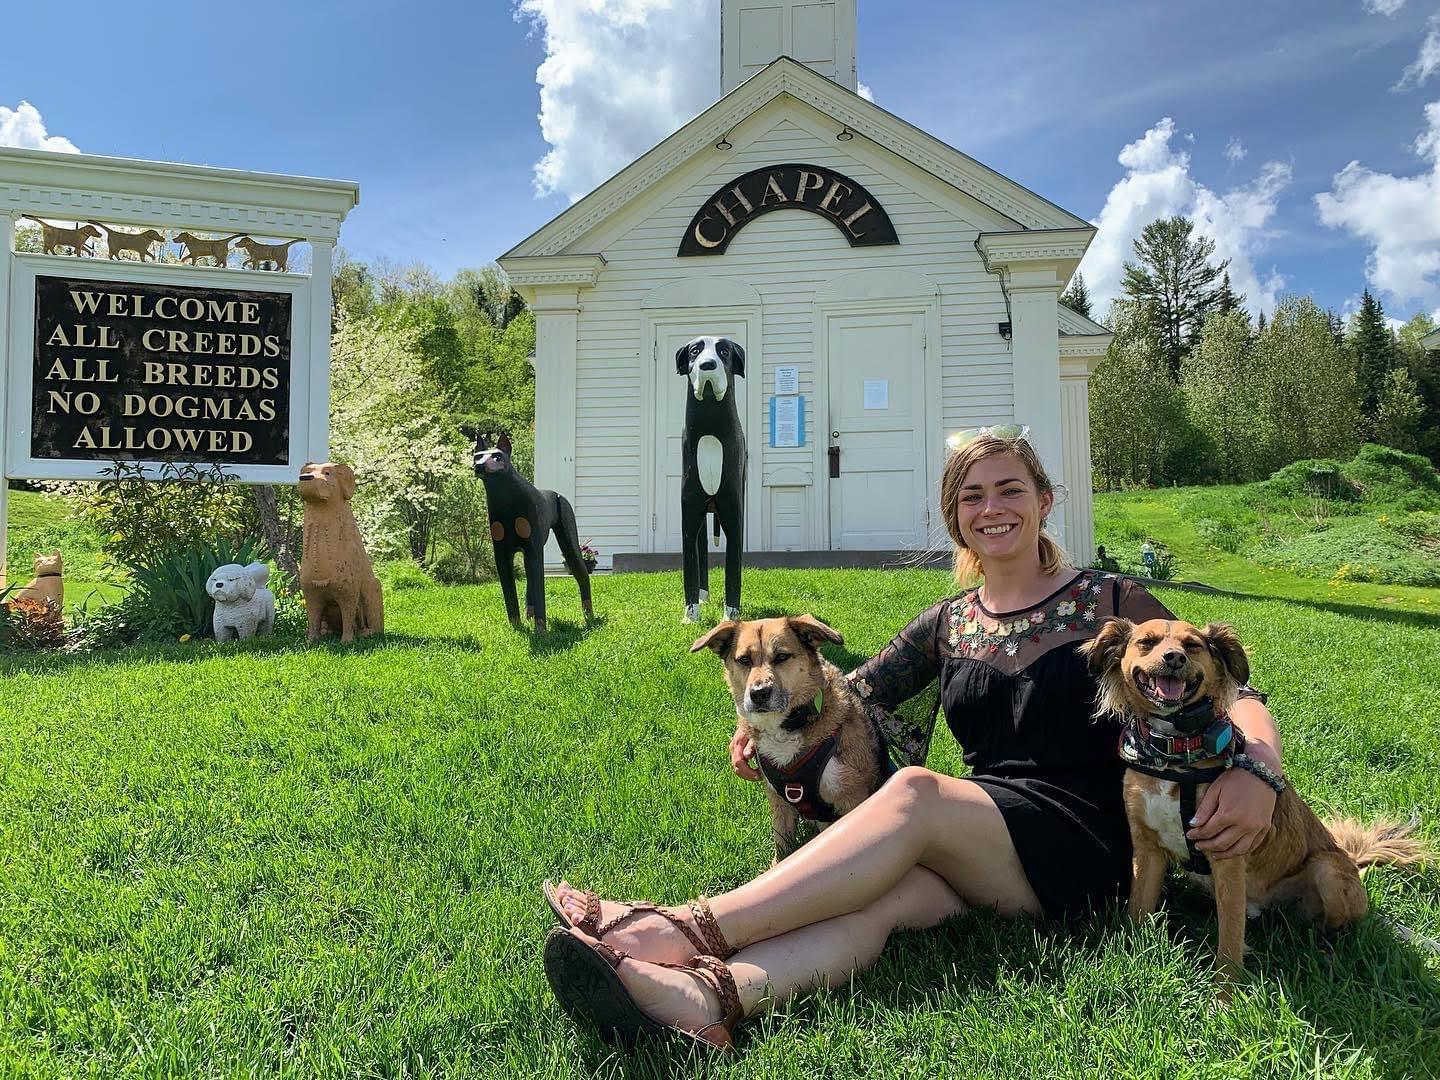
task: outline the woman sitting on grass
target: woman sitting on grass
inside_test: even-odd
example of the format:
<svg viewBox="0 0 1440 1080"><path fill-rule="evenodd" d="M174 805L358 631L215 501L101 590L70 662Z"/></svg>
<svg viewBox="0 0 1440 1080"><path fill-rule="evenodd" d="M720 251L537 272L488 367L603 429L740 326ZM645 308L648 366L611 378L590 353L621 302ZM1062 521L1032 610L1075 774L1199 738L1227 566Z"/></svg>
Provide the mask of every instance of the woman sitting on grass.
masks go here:
<svg viewBox="0 0 1440 1080"><path fill-rule="evenodd" d="M1129 891L1131 851L1115 725L1093 720L1096 681L1075 649L1112 613L1137 621L1173 615L1136 583L1073 567L1042 527L1054 503L1054 488L1029 442L983 431L950 455L942 476L941 509L953 542L957 579L984 583L925 610L880 653L849 675L855 690L883 717L888 740L906 761L924 761L931 731L907 727L887 711L939 681L941 707L972 774L959 779L914 765L901 769L872 797L782 862L733 891L673 909L612 903L563 883L545 891L566 925L546 942L546 974L563 1008L595 1022L606 1036L669 1030L728 1047L736 1023L815 985L840 985L876 960L893 930L928 928L972 908L992 908L1004 917L1069 915L1112 902ZM1210 786L1188 834L1211 860L1251 852L1268 830L1276 796L1259 777L1233 769ZM1251 691L1231 711L1252 755L1281 770L1279 736L1262 700ZM757 781L743 729L736 732L730 755L736 774Z"/></svg>

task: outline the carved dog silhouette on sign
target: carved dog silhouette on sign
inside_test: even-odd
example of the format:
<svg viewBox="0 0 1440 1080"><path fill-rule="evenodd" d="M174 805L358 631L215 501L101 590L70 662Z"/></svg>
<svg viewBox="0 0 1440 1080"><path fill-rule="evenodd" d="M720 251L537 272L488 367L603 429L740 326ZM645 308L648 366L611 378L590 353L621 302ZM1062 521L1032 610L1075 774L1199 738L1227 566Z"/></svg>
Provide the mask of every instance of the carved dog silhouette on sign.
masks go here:
<svg viewBox="0 0 1440 1080"><path fill-rule="evenodd" d="M566 497L555 492L536 488L517 472L511 460L512 443L507 432L500 432L493 445L485 432L477 435L473 459L475 472L485 485L496 565L510 621L518 630L522 626L514 576L514 555L521 552L526 576L526 618L533 617L536 631L543 634L547 628L544 582L544 548L552 529L567 567L577 582L585 616L593 617L589 573L584 564L574 511Z"/></svg>

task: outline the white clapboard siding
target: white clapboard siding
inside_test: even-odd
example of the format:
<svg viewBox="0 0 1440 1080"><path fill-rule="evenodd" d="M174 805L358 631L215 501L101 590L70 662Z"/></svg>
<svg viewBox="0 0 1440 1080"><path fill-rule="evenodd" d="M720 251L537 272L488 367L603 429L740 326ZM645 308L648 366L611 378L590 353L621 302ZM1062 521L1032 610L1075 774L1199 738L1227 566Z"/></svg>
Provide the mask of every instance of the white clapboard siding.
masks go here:
<svg viewBox="0 0 1440 1080"><path fill-rule="evenodd" d="M649 521L641 521L642 492L651 479L642 475L643 441L654 439L652 419L639 415L654 348L643 336L642 302L652 291L684 276L724 276L749 284L763 297L761 341L750 345L749 379L761 379L767 403L777 365L796 365L807 407L805 449L770 450L766 409L750 437L752 470L788 464L811 467L825 417L817 396L815 295L826 283L853 271L902 269L931 278L939 288L940 339L929 341L927 361L942 365L942 427L947 430L1012 419L1014 401L1009 346L998 335L997 324L1009 318L997 278L986 272L973 243L981 230L1015 227L1000 215L860 137L846 144L834 140L834 124L795 99L781 97L760 109L730 135L733 151L701 151L694 167L683 167L614 217L569 246L570 252L601 252L606 264L595 287L581 291L576 376L575 503L582 536L609 555L645 549ZM751 170L789 162L823 165L859 181L886 208L900 237L900 247L852 248L832 223L810 212L782 211L761 216L737 234L724 256L678 260L675 252L694 214L722 185Z"/></svg>

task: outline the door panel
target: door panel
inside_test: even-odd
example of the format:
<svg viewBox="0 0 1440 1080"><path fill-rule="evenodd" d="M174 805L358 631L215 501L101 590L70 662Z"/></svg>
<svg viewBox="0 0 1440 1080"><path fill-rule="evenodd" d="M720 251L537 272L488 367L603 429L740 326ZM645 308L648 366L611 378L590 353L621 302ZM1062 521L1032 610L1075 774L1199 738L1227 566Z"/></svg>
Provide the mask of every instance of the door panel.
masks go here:
<svg viewBox="0 0 1440 1080"><path fill-rule="evenodd" d="M914 548L924 545L927 493L924 355L926 318L918 313L832 315L827 319L829 404L828 445L840 447L840 477L829 479L831 548L838 550L884 550Z"/></svg>

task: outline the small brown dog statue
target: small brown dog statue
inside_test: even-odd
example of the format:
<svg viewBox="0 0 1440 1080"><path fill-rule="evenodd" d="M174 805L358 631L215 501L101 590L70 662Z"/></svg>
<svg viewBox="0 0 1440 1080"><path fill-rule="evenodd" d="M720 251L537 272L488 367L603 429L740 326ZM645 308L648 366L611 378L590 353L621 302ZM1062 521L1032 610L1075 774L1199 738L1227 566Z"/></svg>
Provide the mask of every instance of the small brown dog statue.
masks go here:
<svg viewBox="0 0 1440 1080"><path fill-rule="evenodd" d="M37 554L34 558L35 576L28 584L17 590L12 599L17 600L27 599L41 603L54 610L57 614L63 610L63 560L60 552L56 551L49 555Z"/></svg>
<svg viewBox="0 0 1440 1080"><path fill-rule="evenodd" d="M226 266L230 252L230 242L245 234L235 234L219 238L201 238L187 231L175 235L175 241L183 245L181 263L188 262L194 265L199 265L198 260L202 258L209 258L217 268Z"/></svg>
<svg viewBox="0 0 1440 1080"><path fill-rule="evenodd" d="M342 642L350 643L358 632L361 637L383 633L383 603L380 583L374 572L349 503L356 486L354 471L347 465L327 462L306 464L299 475L298 492L304 504L303 551L300 569L300 584L308 611L308 641L339 632Z"/></svg>
<svg viewBox="0 0 1440 1080"><path fill-rule="evenodd" d="M115 229L101 223L92 223L105 232L109 258L118 261L126 250L135 255L139 261L156 261L156 256L153 250L154 246L165 242L165 235L154 229L149 229L136 233Z"/></svg>
<svg viewBox="0 0 1440 1080"><path fill-rule="evenodd" d="M69 248L73 255L79 257L96 255L92 240L102 237L101 231L91 224L85 224L74 227L64 227L36 218L42 227L42 249L47 254L58 254L60 248Z"/></svg>
<svg viewBox="0 0 1440 1080"><path fill-rule="evenodd" d="M243 235L236 243L236 247L246 251L245 268L261 270L287 271L290 247L302 241L293 240L278 244L266 244Z"/></svg>

